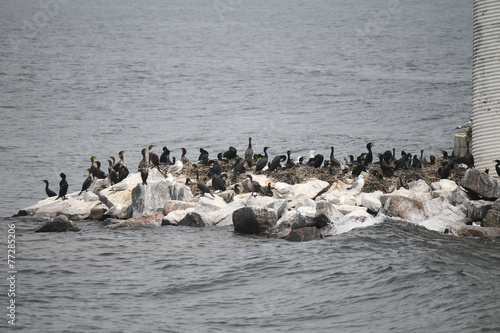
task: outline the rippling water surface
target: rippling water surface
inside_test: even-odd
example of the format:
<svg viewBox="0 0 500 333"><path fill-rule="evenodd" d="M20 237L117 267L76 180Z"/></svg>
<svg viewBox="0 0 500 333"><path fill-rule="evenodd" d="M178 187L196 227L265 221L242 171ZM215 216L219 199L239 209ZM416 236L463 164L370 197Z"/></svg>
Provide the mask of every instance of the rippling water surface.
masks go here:
<svg viewBox="0 0 500 333"><path fill-rule="evenodd" d="M196 159L201 146L214 155L232 145L242 152L250 135L256 151L270 145L271 156L292 150L295 157L314 149L327 155L332 144L338 158L363 152L367 142L373 142L375 153L394 148L414 153L424 149L426 156L453 149L454 127L468 120L471 108L472 0L412 1L201 1L4 1L0 5L0 171L2 178L0 209L2 234L7 234L7 223L15 223L17 242L17 327L7 326L5 316L0 327L31 332L218 331L241 332L313 331L318 332L498 332L500 259L496 240L460 239L436 233L392 220L315 242L294 244L279 240L244 237L234 234L231 228L173 228L108 230L90 221L79 222L82 232L44 235L32 232L45 221L6 217L44 198L42 179L48 179L56 190L60 172L67 173L71 191L79 190L92 154L102 161L124 149L126 162L133 167L140 159L140 149L150 144L187 149L189 158ZM2 278L1 302L7 304L7 282ZM1 248L7 249L5 236Z"/></svg>

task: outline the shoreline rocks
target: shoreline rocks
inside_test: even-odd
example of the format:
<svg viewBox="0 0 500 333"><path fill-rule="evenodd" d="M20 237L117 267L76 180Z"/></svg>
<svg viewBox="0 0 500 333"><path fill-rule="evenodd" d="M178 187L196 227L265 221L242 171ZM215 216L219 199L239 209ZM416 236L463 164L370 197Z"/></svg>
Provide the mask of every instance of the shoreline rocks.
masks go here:
<svg viewBox="0 0 500 333"><path fill-rule="evenodd" d="M198 227L211 226L233 226L236 233L279 237L292 241L304 241L339 234L356 228L379 223L387 217L419 225L434 231L468 237L497 237L496 229L484 228L500 228L500 182L489 175L474 169L468 169L459 184L451 180L445 179L429 183L421 179L410 182L390 193L379 191L368 192L347 190L348 185L340 181L330 183L319 179L309 178L303 183L292 185L264 175L252 177L262 185L274 184L272 197L247 193L236 194L232 188L219 193L200 195L194 193L194 188L186 185L186 177L181 175L177 178L171 175L165 178L160 171L154 168L149 173L147 184L143 184L140 173L132 173L122 182L109 187L102 181L94 181L93 190L78 196L78 192L67 194L67 200L47 198L34 205L21 210L15 215L53 218L62 214L73 220L90 219L100 221L106 218L104 214L107 209L120 204L121 210L107 227L111 228L128 227L159 227L164 225ZM247 177L241 181L242 189L249 187ZM470 227L471 222L481 223L482 227Z"/></svg>

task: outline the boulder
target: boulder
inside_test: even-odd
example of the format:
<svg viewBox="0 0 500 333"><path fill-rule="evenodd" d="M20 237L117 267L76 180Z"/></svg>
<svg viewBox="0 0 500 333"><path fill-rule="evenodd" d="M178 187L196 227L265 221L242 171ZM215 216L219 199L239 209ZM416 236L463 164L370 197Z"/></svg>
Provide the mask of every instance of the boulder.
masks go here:
<svg viewBox="0 0 500 333"><path fill-rule="evenodd" d="M90 218L93 220L102 220L105 212L109 209L108 208L105 204L101 203L99 203L92 208L90 212Z"/></svg>
<svg viewBox="0 0 500 333"><path fill-rule="evenodd" d="M100 201L86 201L83 194L78 196L79 191L66 195L67 200L57 199L56 201L55 197L50 197L40 201L34 205L23 209L18 216L26 216L26 215L45 218L53 218L59 215L65 215L74 220L81 220L89 217L92 208L97 205Z"/></svg>
<svg viewBox="0 0 500 333"><path fill-rule="evenodd" d="M334 205L326 201L322 200L317 202L316 207L316 211L314 216L315 226L320 229L335 221L340 220L344 215L337 210Z"/></svg>
<svg viewBox="0 0 500 333"><path fill-rule="evenodd" d="M333 223L333 227L332 234L340 234L348 232L355 228L362 227L366 227L378 223L379 221L383 221L383 218L375 218L364 209L356 209L339 220Z"/></svg>
<svg viewBox="0 0 500 333"><path fill-rule="evenodd" d="M207 194L205 195L200 196L195 206L195 211L198 213L205 213L219 210L225 206L227 205L227 204L223 198L216 195L212 196L211 196Z"/></svg>
<svg viewBox="0 0 500 333"><path fill-rule="evenodd" d="M109 187L110 186L109 181L106 177L105 179L97 179L93 181L90 188L92 189L92 192L98 196L101 190L102 191L104 189Z"/></svg>
<svg viewBox="0 0 500 333"><path fill-rule="evenodd" d="M284 239L288 241L299 242L308 241L324 237L322 233L318 228L314 227L306 227L304 228L297 229L295 230L291 230L290 232Z"/></svg>
<svg viewBox="0 0 500 333"><path fill-rule="evenodd" d="M190 202L193 198L193 195L191 190L188 186L183 183L178 182L176 181L172 181L174 182L170 182L168 187L171 199L174 200Z"/></svg>
<svg viewBox="0 0 500 333"><path fill-rule="evenodd" d="M469 191L471 191L486 199L496 199L500 197L500 181L492 176L478 170L474 168L469 168L465 173L464 177L462 178L461 185L462 186Z"/></svg>
<svg viewBox="0 0 500 333"><path fill-rule="evenodd" d="M271 197L265 196L251 196L247 199L246 204L248 206L265 207L271 209L275 211L278 218L279 219L282 215L287 207L287 199L279 199Z"/></svg>
<svg viewBox="0 0 500 333"><path fill-rule="evenodd" d="M280 219L278 219L277 223L277 227L280 231L287 228L291 230L291 226L294 220L297 213L296 209L287 209L282 215Z"/></svg>
<svg viewBox="0 0 500 333"><path fill-rule="evenodd" d="M291 229L293 230L308 227L316 227L316 222L314 219L316 212L316 207L305 206L301 206L295 210L295 215L291 224Z"/></svg>
<svg viewBox="0 0 500 333"><path fill-rule="evenodd" d="M115 190L111 187L100 191L99 196L100 200L110 208L119 205L122 207L121 211L116 217L120 219L125 219L129 218L133 216L132 195L132 189L136 187L137 184L142 183L142 179L140 173L138 172L129 174L123 182L128 184L126 188L119 190Z"/></svg>
<svg viewBox="0 0 500 333"><path fill-rule="evenodd" d="M119 220L119 222L108 225L107 227L110 228L133 227L131 228L144 227L158 227L162 225L163 212L157 212L155 213L138 217L133 217L126 220Z"/></svg>
<svg viewBox="0 0 500 333"><path fill-rule="evenodd" d="M163 208L163 215L167 215L171 212L179 210L184 210L190 208L194 208L196 204L192 202L188 202L176 200L168 200L165 204Z"/></svg>
<svg viewBox="0 0 500 333"><path fill-rule="evenodd" d="M442 233L448 233L457 234L458 230L465 225L467 220L463 214L458 214L452 209L445 208L437 214L425 220L418 223L418 225L422 226L429 230L431 230ZM438 198L434 200L439 200Z"/></svg>
<svg viewBox="0 0 500 333"><path fill-rule="evenodd" d="M188 208L184 210L180 210L172 211L162 218L162 225L178 225L178 224L188 213L193 212L194 212L194 207L192 208Z"/></svg>
<svg viewBox="0 0 500 333"><path fill-rule="evenodd" d="M232 216L234 211L245 206L245 202L242 200L235 200L218 210L202 214L202 217L206 225L215 226L229 226L233 225Z"/></svg>
<svg viewBox="0 0 500 333"><path fill-rule="evenodd" d="M227 191L220 192L215 195L219 196L224 199L225 202L227 203L231 202L236 194L235 194L234 190L225 190Z"/></svg>
<svg viewBox="0 0 500 333"><path fill-rule="evenodd" d="M385 203L384 208L385 213L389 216L398 217L404 220L411 222L419 222L424 220L426 216L425 214L425 210L422 203L418 200L398 195L391 195Z"/></svg>
<svg viewBox="0 0 500 333"><path fill-rule="evenodd" d="M421 180L410 182L408 184L408 190L416 194L417 193L427 193L431 191L431 188L424 180L420 179Z"/></svg>
<svg viewBox="0 0 500 333"><path fill-rule="evenodd" d="M63 215L58 216L52 219L36 230L34 231L37 232L56 232L75 231L80 231L80 228L72 221L68 219L69 218Z"/></svg>
<svg viewBox="0 0 500 333"><path fill-rule="evenodd" d="M367 208L368 212L373 214L377 214L380 209L382 208L382 204L380 200L380 196L381 197L383 193L380 191L376 191L372 193L362 193L360 196L360 205Z"/></svg>
<svg viewBox="0 0 500 333"><path fill-rule="evenodd" d="M171 199L169 190L168 189L167 181L161 175L161 179L159 176L150 178L152 174L160 173L155 169L151 169L147 184L140 183L135 186L132 191L132 199L133 217L137 217L150 214L161 211L163 210L166 202Z"/></svg>
<svg viewBox="0 0 500 333"><path fill-rule="evenodd" d="M198 227L203 227L206 225L201 216L201 215L196 212L190 212L185 215L185 217L180 220L177 225L179 226Z"/></svg>
<svg viewBox="0 0 500 333"><path fill-rule="evenodd" d="M500 228L492 227L488 227L468 226L464 226L457 231L457 235L459 236L466 237L500 237Z"/></svg>
<svg viewBox="0 0 500 333"><path fill-rule="evenodd" d="M328 189L330 185L329 183L318 179L314 179L302 184L296 184L292 186L293 191L295 198L305 197L308 198L313 199L320 194Z"/></svg>
<svg viewBox="0 0 500 333"><path fill-rule="evenodd" d="M454 191L458 186L454 181L447 179L442 179L438 181L431 183L430 186L433 191L437 191L441 190L448 191Z"/></svg>
<svg viewBox="0 0 500 333"><path fill-rule="evenodd" d="M487 213L485 217L483 219L481 225L484 227L495 227L500 228L500 211L492 209L490 209Z"/></svg>
<svg viewBox="0 0 500 333"><path fill-rule="evenodd" d="M278 218L274 210L263 207L246 206L238 209L233 212L232 220L235 232L245 234L251 234L262 235L271 233L275 229Z"/></svg>
<svg viewBox="0 0 500 333"><path fill-rule="evenodd" d="M444 190L435 190L431 192L430 193L432 198L443 198L447 200L448 202L452 203L453 201L453 191L446 189Z"/></svg>

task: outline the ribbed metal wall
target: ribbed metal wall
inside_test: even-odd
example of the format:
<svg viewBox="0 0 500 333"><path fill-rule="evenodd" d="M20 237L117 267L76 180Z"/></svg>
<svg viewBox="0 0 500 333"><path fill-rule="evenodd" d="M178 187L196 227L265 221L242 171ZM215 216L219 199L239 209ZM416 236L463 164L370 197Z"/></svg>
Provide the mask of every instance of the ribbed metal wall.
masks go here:
<svg viewBox="0 0 500 333"><path fill-rule="evenodd" d="M490 168L490 175L497 176L494 167L494 159L500 159L500 0L474 0L473 50L473 87L472 110L472 152L475 162L475 167L480 170Z"/></svg>

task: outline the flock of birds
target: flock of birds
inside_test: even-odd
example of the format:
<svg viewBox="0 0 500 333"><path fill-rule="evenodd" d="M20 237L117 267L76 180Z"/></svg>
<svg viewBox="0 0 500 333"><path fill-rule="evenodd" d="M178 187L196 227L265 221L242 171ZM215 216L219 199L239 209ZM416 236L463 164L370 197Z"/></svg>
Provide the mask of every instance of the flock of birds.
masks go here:
<svg viewBox="0 0 500 333"><path fill-rule="evenodd" d="M182 152L180 159L170 158L171 150L164 146L160 156L153 151L155 144L141 150L142 158L138 165L138 170L141 174L143 185L146 185L150 168L166 171L167 176L171 174L178 174L184 169L196 168L197 188L204 194L212 194L209 187L200 178L198 167L203 165L209 168L208 176L212 179L211 185L214 191L223 191L227 189L228 173L232 173L232 181L236 193L240 192L237 182L238 175L246 173L248 168L255 174L261 174L267 171L268 176L277 171L303 167L326 168L329 174L334 175L338 173L350 173L352 177L362 181L361 173L371 164L379 164L381 177L395 177L395 171L413 168L420 168L424 165L433 165L437 163L437 158L431 155L428 162L424 155L424 150L420 151L420 156L409 154L402 150L400 158L396 158L394 148L377 155L379 162L374 162L371 142L366 145L367 151L362 153L356 158L352 155L342 163L334 157L334 149L332 145L329 159L311 149L309 159L303 156L299 156L296 162L291 157L291 151L287 151L286 155L277 155L271 159L268 153L269 146L264 147L262 153L254 153L252 145L252 138L250 137L243 157L237 154L237 149L232 146L223 153L219 153L215 159L209 159L209 153L201 147L197 163L192 163L186 156L186 148L179 148ZM83 183L79 195L88 190L95 179L108 179L111 186L128 185L124 181L129 174L129 170L124 161L124 151L120 151L118 161L112 156L107 160L108 166L107 173L101 170L101 164L94 155L90 158L91 164L87 170L88 175ZM467 148L467 154L463 157L448 156L447 151L442 151L442 157L439 161L438 175L441 179L448 178L452 169L459 164L465 164L469 168L475 166L472 155ZM46 193L49 197L57 196L56 200L60 198L65 201L68 188L65 173L60 173L59 194L49 189L49 182L44 180ZM271 184L266 187L261 187L259 183L253 180L251 174L247 176L250 180L250 188L252 192L267 195L272 195ZM496 160L496 172L500 175L500 160ZM191 179L187 177L186 184L190 183Z"/></svg>

